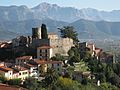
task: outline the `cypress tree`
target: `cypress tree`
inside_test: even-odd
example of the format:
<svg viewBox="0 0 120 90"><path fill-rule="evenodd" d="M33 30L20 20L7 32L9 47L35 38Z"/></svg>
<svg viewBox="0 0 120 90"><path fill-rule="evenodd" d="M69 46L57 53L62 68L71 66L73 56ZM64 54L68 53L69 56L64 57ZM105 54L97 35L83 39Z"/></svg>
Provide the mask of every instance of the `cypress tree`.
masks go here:
<svg viewBox="0 0 120 90"><path fill-rule="evenodd" d="M47 30L46 25L44 24L42 24L41 29L41 38L44 39L48 39Z"/></svg>

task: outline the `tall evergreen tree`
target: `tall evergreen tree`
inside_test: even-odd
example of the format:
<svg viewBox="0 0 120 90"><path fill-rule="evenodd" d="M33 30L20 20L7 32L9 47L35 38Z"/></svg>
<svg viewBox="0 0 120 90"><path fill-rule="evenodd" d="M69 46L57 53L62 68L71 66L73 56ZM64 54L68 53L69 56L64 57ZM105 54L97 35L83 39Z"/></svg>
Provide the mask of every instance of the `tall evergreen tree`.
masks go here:
<svg viewBox="0 0 120 90"><path fill-rule="evenodd" d="M68 38L66 37L73 39L73 40L75 44L79 42L77 35L78 37L78 33L75 31L73 26L65 26L62 28L57 28L61 31L60 32L62 38Z"/></svg>
<svg viewBox="0 0 120 90"><path fill-rule="evenodd" d="M44 39L48 39L47 30L46 25L44 24L42 24L41 29L41 38Z"/></svg>

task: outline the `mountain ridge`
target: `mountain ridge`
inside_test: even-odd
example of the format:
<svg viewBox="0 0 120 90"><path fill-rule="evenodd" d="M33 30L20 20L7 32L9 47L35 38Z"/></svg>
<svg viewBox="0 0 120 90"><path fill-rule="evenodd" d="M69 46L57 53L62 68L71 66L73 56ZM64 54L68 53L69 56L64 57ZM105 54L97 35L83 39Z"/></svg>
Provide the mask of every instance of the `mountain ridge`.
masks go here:
<svg viewBox="0 0 120 90"><path fill-rule="evenodd" d="M59 6L56 4L51 4L47 3L43 2L45 3L41 3L36 6L35 6L31 8L27 7L26 5L16 6L15 5L9 6L0 6L0 12L1 10L0 16L2 21L10 21L14 20L19 21L33 19L41 19L48 18L60 21L68 22L70 23L80 19L90 20L95 21L99 21L103 20L113 22L120 21L120 10L105 11L101 11L96 9L88 8L79 9L72 7L63 7Z"/></svg>
<svg viewBox="0 0 120 90"><path fill-rule="evenodd" d="M31 28L34 27L38 27L43 23L45 23L48 27L48 31L52 32L56 32L58 35L58 31L57 29L58 27L62 27L68 25L74 26L79 35L79 38L99 38L97 39L106 38L119 38L120 36L120 29L119 31L120 25L120 10L114 10L110 12L102 11L97 11L99 10L89 8L85 9L77 9L73 7L62 7L57 5L57 4L42 3L34 7L30 8L24 5L18 6L13 5L11 6L0 6L0 29L2 29L5 31L1 31L1 35L3 33L2 37L0 37L0 39L3 38L5 38L5 34L9 35L10 34L10 37L15 36L19 34L22 35L26 35L31 34ZM8 32L9 32L11 33L7 33Z"/></svg>

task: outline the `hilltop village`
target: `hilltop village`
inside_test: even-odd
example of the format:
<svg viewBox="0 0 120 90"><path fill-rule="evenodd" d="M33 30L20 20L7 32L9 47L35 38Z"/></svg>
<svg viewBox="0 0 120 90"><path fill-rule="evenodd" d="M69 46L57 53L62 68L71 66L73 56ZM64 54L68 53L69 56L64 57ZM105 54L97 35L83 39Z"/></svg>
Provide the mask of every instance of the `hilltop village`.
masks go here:
<svg viewBox="0 0 120 90"><path fill-rule="evenodd" d="M96 90L105 90L114 88L114 90L117 90L120 86L120 78L116 76L117 72L120 76L120 70L118 69L117 68L118 62L114 59L114 55L105 52L100 48L95 46L95 44L90 42L81 42L75 38L78 36L73 37L69 35L67 37L68 32L73 31L73 34L77 33L75 31L68 26L61 29L61 37L58 35L54 33L47 33L46 25L42 23L41 27L36 27L31 29L32 31L32 35L30 36L19 36L15 38L11 41L3 42L0 43L0 82L2 83L6 85L4 85L0 84L0 88L3 87L7 87L6 84L8 85L15 85L19 86L17 90L22 90L26 89L31 90L45 90L49 88L49 90L67 90L65 89L72 90L90 90L87 88L91 88L91 90L95 89ZM112 66L111 65L117 66L116 67L116 69L111 70ZM116 82L116 77L117 77L118 80ZM8 88L12 88L13 87L9 86Z"/></svg>

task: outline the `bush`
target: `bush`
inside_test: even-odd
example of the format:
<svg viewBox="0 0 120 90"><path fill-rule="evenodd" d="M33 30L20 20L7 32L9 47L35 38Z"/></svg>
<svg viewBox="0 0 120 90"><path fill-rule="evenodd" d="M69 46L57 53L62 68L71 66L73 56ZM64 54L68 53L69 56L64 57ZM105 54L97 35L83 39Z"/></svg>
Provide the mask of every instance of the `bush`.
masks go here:
<svg viewBox="0 0 120 90"><path fill-rule="evenodd" d="M12 79L8 81L8 84L11 85L20 85L21 83L21 79Z"/></svg>

